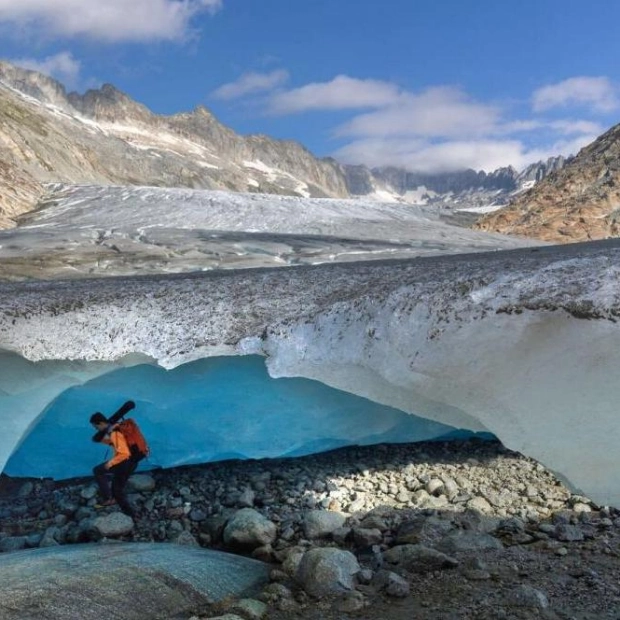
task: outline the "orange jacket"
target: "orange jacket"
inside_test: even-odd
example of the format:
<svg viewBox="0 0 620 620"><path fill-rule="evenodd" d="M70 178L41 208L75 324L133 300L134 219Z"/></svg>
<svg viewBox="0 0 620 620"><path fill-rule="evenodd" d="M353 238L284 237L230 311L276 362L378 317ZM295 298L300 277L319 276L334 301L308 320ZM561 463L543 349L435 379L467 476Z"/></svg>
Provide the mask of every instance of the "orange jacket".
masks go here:
<svg viewBox="0 0 620 620"><path fill-rule="evenodd" d="M112 446L114 451L112 458L107 463L108 468L112 467L130 458L131 454L126 440L122 433L113 427L109 435L105 436L102 440L102 442Z"/></svg>

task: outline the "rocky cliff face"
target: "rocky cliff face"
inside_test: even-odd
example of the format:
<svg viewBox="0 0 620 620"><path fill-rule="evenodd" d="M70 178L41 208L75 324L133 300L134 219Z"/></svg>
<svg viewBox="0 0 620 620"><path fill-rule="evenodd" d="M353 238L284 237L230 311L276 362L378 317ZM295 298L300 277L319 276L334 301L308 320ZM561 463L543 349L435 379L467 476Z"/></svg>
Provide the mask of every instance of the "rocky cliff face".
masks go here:
<svg viewBox="0 0 620 620"><path fill-rule="evenodd" d="M478 229L527 236L554 242L576 242L620 236L620 125L617 125L586 147L573 159L512 202L510 206L486 217L477 224Z"/></svg>
<svg viewBox="0 0 620 620"><path fill-rule="evenodd" d="M275 140L262 136L242 137L220 123L205 108L197 108L194 112L165 117L156 115L109 84L81 95L66 92L62 85L48 77L0 61L0 189L0 227L10 226L19 214L32 209L44 191L43 183L55 182L184 187L313 196L348 197L344 174L330 162L317 159L299 144Z"/></svg>

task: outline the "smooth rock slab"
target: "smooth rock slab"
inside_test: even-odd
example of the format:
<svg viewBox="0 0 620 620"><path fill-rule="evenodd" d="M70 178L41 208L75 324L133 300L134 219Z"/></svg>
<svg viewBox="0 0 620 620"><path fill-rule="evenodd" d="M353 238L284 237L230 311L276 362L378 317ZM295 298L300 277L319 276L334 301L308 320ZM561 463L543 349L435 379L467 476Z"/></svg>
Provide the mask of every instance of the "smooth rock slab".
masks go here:
<svg viewBox="0 0 620 620"><path fill-rule="evenodd" d="M225 553L163 543L114 543L110 544L88 544L22 551L0 555L0 619L7 620L99 620L106 618L122 618L126 620L162 620L185 615L190 616L205 605L230 596L236 597L254 593L268 582L269 568L261 562Z"/></svg>

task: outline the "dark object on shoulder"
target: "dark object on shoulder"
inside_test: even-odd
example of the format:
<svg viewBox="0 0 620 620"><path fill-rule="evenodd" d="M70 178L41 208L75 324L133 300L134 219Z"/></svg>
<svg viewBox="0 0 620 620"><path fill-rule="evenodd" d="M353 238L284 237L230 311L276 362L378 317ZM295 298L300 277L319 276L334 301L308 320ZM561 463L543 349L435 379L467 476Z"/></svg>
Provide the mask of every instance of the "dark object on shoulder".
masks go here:
<svg viewBox="0 0 620 620"><path fill-rule="evenodd" d="M127 414L131 410L135 408L135 402L130 400L125 402L108 420L100 411L93 414L90 419L91 424L99 422L107 422L110 426L115 424ZM106 431L99 431L92 436L92 441L100 443L106 434Z"/></svg>

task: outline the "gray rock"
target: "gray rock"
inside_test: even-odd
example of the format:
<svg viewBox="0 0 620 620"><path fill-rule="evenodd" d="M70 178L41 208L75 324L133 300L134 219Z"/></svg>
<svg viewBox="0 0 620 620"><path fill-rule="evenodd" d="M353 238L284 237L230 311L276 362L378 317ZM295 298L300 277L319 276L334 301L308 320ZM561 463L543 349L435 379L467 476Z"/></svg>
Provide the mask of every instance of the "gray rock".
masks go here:
<svg viewBox="0 0 620 620"><path fill-rule="evenodd" d="M92 499L97 496L98 490L97 486L95 485L90 485L86 487L85 487L81 490L80 495L83 499L89 500Z"/></svg>
<svg viewBox="0 0 620 620"><path fill-rule="evenodd" d="M10 536L0 540L0 552L9 552L21 550L25 548L27 543L27 536Z"/></svg>
<svg viewBox="0 0 620 620"><path fill-rule="evenodd" d="M392 597L403 598L407 596L410 592L410 588L409 584L406 580L395 573L387 570L380 570L374 577L371 584L377 591L381 591Z"/></svg>
<svg viewBox="0 0 620 620"><path fill-rule="evenodd" d="M248 507L250 508L254 506L255 499L256 495L254 491L249 487L242 492L237 501L237 504L241 507Z"/></svg>
<svg viewBox="0 0 620 620"><path fill-rule="evenodd" d="M236 512L226 525L224 529L223 536L225 544L235 547L250 549L273 543L276 538L277 529L275 524L255 510L250 508L245 508Z"/></svg>
<svg viewBox="0 0 620 620"><path fill-rule="evenodd" d="M169 544L116 543L71 545L47 549L37 549L5 554L0 563L0 619L5 620L24 620L28 618L44 618L48 620L100 620L104 617L128 620L143 620L147 618L187 618L197 609L230 597L237 597L256 592L267 583L269 571L261 562L224 553ZM23 588L25 583L34 583L37 587ZM102 604L106 608L102 617Z"/></svg>
<svg viewBox="0 0 620 620"><path fill-rule="evenodd" d="M584 540L584 534L580 527L572 525L566 524L559 524L555 526L553 534L558 540L565 542L573 542L580 541Z"/></svg>
<svg viewBox="0 0 620 620"><path fill-rule="evenodd" d="M346 520L346 516L338 512L318 510L314 510L307 513L304 517L303 526L304 532L306 537L311 540L328 536L343 526Z"/></svg>
<svg viewBox="0 0 620 620"><path fill-rule="evenodd" d="M356 584L355 576L361 569L354 555L347 551L331 548L317 548L306 552L300 562L296 576L297 580L307 593L317 598L336 596L346 591L354 589Z"/></svg>
<svg viewBox="0 0 620 620"><path fill-rule="evenodd" d="M231 606L231 611L239 611L242 616L247 620L260 620L267 615L267 606L261 601L254 599L241 599Z"/></svg>
<svg viewBox="0 0 620 620"><path fill-rule="evenodd" d="M415 573L424 573L440 569L456 567L459 563L456 559L434 549L420 545L405 544L393 547L383 553L383 559L386 563L400 567Z"/></svg>
<svg viewBox="0 0 620 620"><path fill-rule="evenodd" d="M195 538L189 531L184 530L175 538L174 542L179 545L191 546L192 547L198 547L200 546L198 542Z"/></svg>
<svg viewBox="0 0 620 620"><path fill-rule="evenodd" d="M383 539L382 533L379 529L359 528L353 528L353 539L357 547L367 547L381 543Z"/></svg>
<svg viewBox="0 0 620 620"><path fill-rule="evenodd" d="M549 602L547 596L542 592L529 585L519 585L510 593L509 600L513 606L540 609L547 609L549 606Z"/></svg>
<svg viewBox="0 0 620 620"><path fill-rule="evenodd" d="M120 512L115 512L108 515L95 518L92 523L93 528L95 528L101 536L106 537L112 537L112 538L128 534L132 532L134 527L134 522L132 518Z"/></svg>
<svg viewBox="0 0 620 620"><path fill-rule="evenodd" d="M436 545L437 549L448 554L482 550L503 550L504 547L500 540L488 534L460 530L450 533L439 541Z"/></svg>
<svg viewBox="0 0 620 620"><path fill-rule="evenodd" d="M147 474L134 474L129 478L128 483L128 487L133 490L140 492L149 492L155 490L155 481L153 477Z"/></svg>

